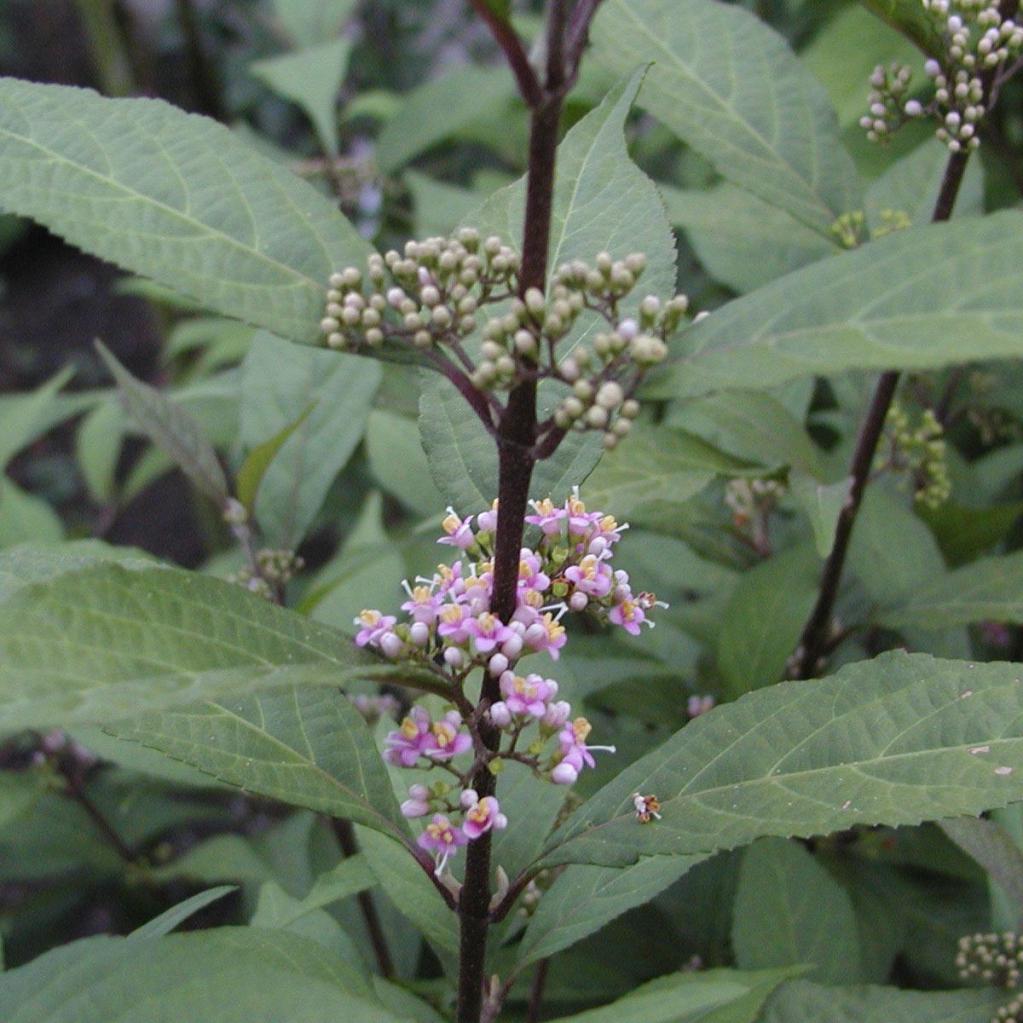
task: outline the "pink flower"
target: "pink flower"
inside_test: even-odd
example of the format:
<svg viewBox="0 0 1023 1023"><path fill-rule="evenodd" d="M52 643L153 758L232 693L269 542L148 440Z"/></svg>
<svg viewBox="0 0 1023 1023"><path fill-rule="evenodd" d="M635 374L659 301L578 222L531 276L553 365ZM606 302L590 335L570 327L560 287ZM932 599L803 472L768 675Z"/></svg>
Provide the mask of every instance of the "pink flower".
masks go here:
<svg viewBox="0 0 1023 1023"><path fill-rule="evenodd" d="M592 727L586 718L580 717L573 722L564 726L558 736L561 758L551 775L553 781L557 784L573 784L584 767L595 767L596 763L591 751L617 752L614 746L588 746L585 741L588 737Z"/></svg>
<svg viewBox="0 0 1023 1023"><path fill-rule="evenodd" d="M591 597L601 598L607 595L611 590L613 582L613 573L608 563L592 554L588 554L582 558L578 565L569 567L564 573L565 578L576 586L579 591Z"/></svg>
<svg viewBox="0 0 1023 1023"><path fill-rule="evenodd" d="M540 501L529 502L537 514L525 516L525 523L538 526L546 536L553 536L561 531L561 521L568 515L564 508L555 507L548 497Z"/></svg>
<svg viewBox="0 0 1023 1023"><path fill-rule="evenodd" d="M424 816L429 812L429 790L425 785L415 784L409 787L409 798L401 803L401 813L407 818L416 818Z"/></svg>
<svg viewBox="0 0 1023 1023"><path fill-rule="evenodd" d="M598 512L587 512L585 504L579 499L579 488L574 486L572 495L566 500L565 509L565 515L568 519L570 536L582 537L588 534L591 530L602 518L602 514Z"/></svg>
<svg viewBox="0 0 1023 1023"><path fill-rule="evenodd" d="M497 530L498 500L495 499L492 504L491 509L483 512L477 515L477 526L480 531L487 532L493 532Z"/></svg>
<svg viewBox="0 0 1023 1023"><path fill-rule="evenodd" d="M397 619L393 616L383 615L379 610L371 609L365 609L353 620L353 624L361 627L356 637L356 644L361 647L368 646L379 646L381 637L395 625Z"/></svg>
<svg viewBox="0 0 1023 1023"><path fill-rule="evenodd" d="M431 722L428 712L419 707L413 707L408 716L404 718L398 730L388 733L385 739L386 749L383 757L390 763L404 767L413 767L426 748L432 741L429 730Z"/></svg>
<svg viewBox="0 0 1023 1023"><path fill-rule="evenodd" d="M687 701L686 712L689 718L694 718L709 711L714 707L716 702L714 696L709 695L693 695L689 696Z"/></svg>
<svg viewBox="0 0 1023 1023"><path fill-rule="evenodd" d="M466 790L463 794L463 806L466 806L465 818L462 827L463 832L469 840L474 840L491 830L503 830L507 825L507 817L501 813L498 801L495 797L487 796L477 801L473 797L477 794L472 790Z"/></svg>
<svg viewBox="0 0 1023 1023"><path fill-rule="evenodd" d="M429 731L429 737L423 742L422 754L435 761L447 761L471 748L472 742L470 735L461 731L462 719L458 711L450 711L441 719L433 723Z"/></svg>
<svg viewBox="0 0 1023 1023"><path fill-rule="evenodd" d="M548 702L557 694L558 686L554 680L542 678L539 674L532 673L524 677L515 675L512 671L506 671L500 678L500 687L506 706L511 713L525 717L543 718L547 711Z"/></svg>
<svg viewBox="0 0 1023 1023"><path fill-rule="evenodd" d="M474 545L475 539L471 527L472 515L463 520L461 520L450 505L447 510L447 515L442 522L442 527L446 535L438 539L438 543L457 547L462 550L466 550Z"/></svg>
<svg viewBox="0 0 1023 1023"><path fill-rule="evenodd" d="M421 622L431 627L436 619L438 611L443 601L443 597L439 594L433 592L433 586L421 585L412 588L406 580L403 585L410 599L401 605L401 609L407 612L415 622Z"/></svg>
<svg viewBox="0 0 1023 1023"><path fill-rule="evenodd" d="M608 617L611 622L622 627L632 635L638 635L640 631L640 624L647 620L645 613L639 602L634 599L624 598L610 610ZM652 622L647 623L652 626Z"/></svg>
<svg viewBox="0 0 1023 1023"><path fill-rule="evenodd" d="M451 823L444 814L435 814L430 822L416 841L421 848L435 853L437 863L435 874L440 877L449 858L457 852L457 848L466 844L468 839L461 829Z"/></svg>
<svg viewBox="0 0 1023 1023"><path fill-rule="evenodd" d="M461 644L467 642L470 636L467 625L473 620L468 608L460 604L449 604L442 607L439 614L438 634L453 644Z"/></svg>
<svg viewBox="0 0 1023 1023"><path fill-rule="evenodd" d="M474 618L469 618L465 624L465 629L472 638L474 647L477 653L488 654L512 635L512 631L495 616L488 611L484 611Z"/></svg>
<svg viewBox="0 0 1023 1023"><path fill-rule="evenodd" d="M559 651L567 643L567 636L564 628L549 611L527 628L523 636L525 644L535 651L546 651L555 660L559 659Z"/></svg>
<svg viewBox="0 0 1023 1023"><path fill-rule="evenodd" d="M548 575L541 571L542 561L535 553L528 548L521 548L518 578L518 586L520 590L529 590L543 593L549 588L551 581Z"/></svg>

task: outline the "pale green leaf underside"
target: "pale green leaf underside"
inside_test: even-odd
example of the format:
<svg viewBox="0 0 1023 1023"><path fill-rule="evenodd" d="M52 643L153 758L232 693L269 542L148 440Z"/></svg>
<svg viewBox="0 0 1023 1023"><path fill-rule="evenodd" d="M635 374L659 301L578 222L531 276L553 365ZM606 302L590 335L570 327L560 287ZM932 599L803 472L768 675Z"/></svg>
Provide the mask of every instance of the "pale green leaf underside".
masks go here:
<svg viewBox="0 0 1023 1023"><path fill-rule="evenodd" d="M881 623L895 628L910 627L933 629L969 624L987 620L1011 623L1023 622L1023 552L1016 552L1005 556L985 558L948 573L944 573L913 589L899 605L882 611L877 618Z"/></svg>
<svg viewBox="0 0 1023 1023"><path fill-rule="evenodd" d="M351 678L395 677L393 668L357 649L347 637L253 596L240 587L176 569L100 563L38 582L29 581L38 570L31 557L18 551L0 558L0 581L4 597L0 619L0 730L116 721L149 710L261 686L338 685Z"/></svg>
<svg viewBox="0 0 1023 1023"><path fill-rule="evenodd" d="M595 58L621 73L642 62L655 61L638 101L730 180L824 234L839 214L861 207L857 170L840 142L837 120L824 91L777 34L748 12L709 0L608 0L601 8L593 30Z"/></svg>
<svg viewBox="0 0 1023 1023"><path fill-rule="evenodd" d="M83 249L191 297L207 307L269 329L294 341L317 342L327 279L334 269L364 260L369 247L329 201L283 167L258 154L220 124L180 111L156 99L111 100L81 89L4 79L0 80L0 176L5 181L0 203L6 210L34 219Z"/></svg>
<svg viewBox="0 0 1023 1023"><path fill-rule="evenodd" d="M905 230L797 271L713 312L676 342L680 354L667 371L650 385L650 392L668 398L695 396L722 389L771 387L802 376L835 374L850 369L923 369L972 360L1023 355L1023 295L1018 286L1016 268L1023 259L1023 215L1008 210L990 216Z"/></svg>
<svg viewBox="0 0 1023 1023"><path fill-rule="evenodd" d="M848 666L825 680L783 683L750 694L697 718L656 750L631 766L582 806L551 839L540 862L624 865L644 855L691 855L745 845L763 835L811 837L858 824L900 825L976 813L1023 798L1023 685L1018 664L976 664L894 652ZM631 797L637 791L658 795L664 818L650 827L637 823Z"/></svg>

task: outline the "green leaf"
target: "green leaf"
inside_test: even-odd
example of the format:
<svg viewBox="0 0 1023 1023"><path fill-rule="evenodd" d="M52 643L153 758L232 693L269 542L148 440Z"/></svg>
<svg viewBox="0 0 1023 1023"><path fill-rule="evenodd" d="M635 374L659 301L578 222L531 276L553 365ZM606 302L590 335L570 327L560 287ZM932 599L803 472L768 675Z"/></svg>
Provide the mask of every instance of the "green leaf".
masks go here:
<svg viewBox="0 0 1023 1023"><path fill-rule="evenodd" d="M764 1023L847 1023L852 1020L868 1023L989 1023L998 1006L1006 1001L1005 993L988 990L938 992L923 992L871 986L839 987L802 981L791 981L783 986L769 1002L762 1018Z"/></svg>
<svg viewBox="0 0 1023 1023"><path fill-rule="evenodd" d="M808 474L796 472L790 476L789 484L793 497L809 517L818 556L825 559L830 553L834 544L839 516L847 501L853 481L851 477L828 484L822 484Z"/></svg>
<svg viewBox="0 0 1023 1023"><path fill-rule="evenodd" d="M205 1023L251 1023L255 1019L286 1019L291 1023L334 1023L340 1015L352 1023L396 1023L397 1019L380 1006L370 985L351 967L337 960L316 943L286 932L246 928L222 928L141 940L99 937L64 945L0 976L0 1016L9 1023L158 1023L172 1019L200 1019Z"/></svg>
<svg viewBox="0 0 1023 1023"><path fill-rule="evenodd" d="M250 922L251 926L271 928L286 928L308 914L374 886L377 882L364 856L359 855L341 861L337 866L318 876L312 888L304 898L299 900L288 895L275 883L264 884L261 889L256 911Z"/></svg>
<svg viewBox="0 0 1023 1023"><path fill-rule="evenodd" d="M691 189L685 190L659 185L671 222L682 229L703 266L718 281L739 293L750 292L800 267L837 253L839 249L836 241L807 226L785 211L734 185L724 182L705 190Z"/></svg>
<svg viewBox="0 0 1023 1023"><path fill-rule="evenodd" d="M743 856L735 902L732 936L737 965L745 969L762 969L812 963L815 967L811 977L831 984L856 979L859 973L859 953L856 918L850 896L803 846L783 839L767 838L754 843Z"/></svg>
<svg viewBox="0 0 1023 1023"><path fill-rule="evenodd" d="M165 936L173 931L181 923L213 902L236 890L236 886L224 885L197 894L177 904L132 932L129 936L130 941L145 941Z"/></svg>
<svg viewBox="0 0 1023 1023"><path fill-rule="evenodd" d="M227 481L215 451L203 434L201 428L194 418L159 391L134 378L102 343L97 341L96 346L104 362L116 380L122 402L127 413L154 444L166 453L188 477L196 487L219 507L223 507L228 497Z"/></svg>
<svg viewBox="0 0 1023 1023"><path fill-rule="evenodd" d="M184 762L227 783L281 802L356 821L401 838L406 831L379 751L359 712L337 688L301 681L293 687L251 696L239 696L147 713L104 727L118 738L132 740Z"/></svg>
<svg viewBox="0 0 1023 1023"><path fill-rule="evenodd" d="M336 686L348 678L399 678L393 667L357 649L348 637L263 601L239 587L205 576L169 568L128 568L115 564L100 564L63 574L51 580L20 585L5 597L0 623L0 730L116 721L137 713L259 686ZM5 555L0 558L0 579L8 562Z"/></svg>
<svg viewBox="0 0 1023 1023"><path fill-rule="evenodd" d="M506 67L483 67L468 65L453 70L420 86L408 94L398 112L387 124L378 139L376 152L377 162L382 174L392 174L421 153L461 131L478 120L499 116L516 96L514 82Z"/></svg>
<svg viewBox="0 0 1023 1023"><path fill-rule="evenodd" d="M488 509L498 493L498 471L495 442L467 405L461 395L444 379L434 374L423 376L420 404L419 430L433 480L442 497L463 514ZM603 451L601 434L592 432L569 434L551 458L537 464L530 489L535 497L550 496L557 502L589 475Z"/></svg>
<svg viewBox="0 0 1023 1023"><path fill-rule="evenodd" d="M945 45L938 20L914 0L860 0L866 8L902 33L921 50L929 56L939 56L943 54Z"/></svg>
<svg viewBox="0 0 1023 1023"><path fill-rule="evenodd" d="M75 448L76 458L91 497L101 504L113 500L116 468L121 452L124 433L124 417L122 409L115 403L109 402L98 405L84 417L76 433Z"/></svg>
<svg viewBox="0 0 1023 1023"><path fill-rule="evenodd" d="M339 152L337 102L339 90L347 71L352 44L347 38L341 37L280 56L257 61L250 66L250 71L276 93L302 107L314 126L321 145L329 156L336 156Z"/></svg>
<svg viewBox="0 0 1023 1023"><path fill-rule="evenodd" d="M46 501L23 490L12 481L0 474L0 549L26 543L61 541L64 536L64 527L56 513Z"/></svg>
<svg viewBox="0 0 1023 1023"><path fill-rule="evenodd" d="M1011 926L1014 930L1023 918L1023 852L1005 827L995 820L964 817L941 822L940 826L946 835L982 866L992 881L998 885L1013 911Z"/></svg>
<svg viewBox="0 0 1023 1023"><path fill-rule="evenodd" d="M49 786L50 778L44 770L8 770L0 771L0 828L4 828L32 809Z"/></svg>
<svg viewBox="0 0 1023 1023"><path fill-rule="evenodd" d="M242 368L241 436L250 449L275 436L310 410L291 436L286 439L262 478L256 502L256 517L267 540L274 545L293 548L304 537L338 472L343 468L360 441L381 375L381 367L373 361L330 351L297 348L264 332L255 336Z"/></svg>
<svg viewBox="0 0 1023 1023"><path fill-rule="evenodd" d="M253 448L246 457L238 471L236 478L236 490L238 498L251 514L253 511L260 484L273 460L288 439L304 422L315 406L313 402L301 414L298 418L278 432L275 436Z"/></svg>
<svg viewBox="0 0 1023 1023"><path fill-rule="evenodd" d="M726 388L766 388L807 375L834 374L847 369L922 369L971 360L1023 354L1023 300L1010 269L1023 260L1023 217L1013 210L987 216L901 231L793 273L727 305L690 329L679 343L683 351L663 376L649 384L648 392L663 397L695 396Z"/></svg>
<svg viewBox="0 0 1023 1023"><path fill-rule="evenodd" d="M540 863L628 864L645 855L688 855L741 846L767 835L809 837L860 824L898 825L977 813L1023 797L1023 687L1018 664L972 664L893 651L870 661L848 665L829 678L807 682L787 682L754 692L700 716L593 796L551 837ZM636 791L658 795L664 818L647 827L636 822L631 796Z"/></svg>
<svg viewBox="0 0 1023 1023"><path fill-rule="evenodd" d="M791 975L791 971L779 970L754 972L721 969L674 974L651 981L610 1005L559 1019L554 1023L697 1023L751 1023L757 1017L760 1007L775 988ZM728 1011L740 1007L743 1011L736 1013Z"/></svg>
<svg viewBox="0 0 1023 1023"><path fill-rule="evenodd" d="M110 100L83 89L0 80L0 174L6 184L0 201L7 210L30 217L81 248L196 299L206 307L305 343L317 344L328 278L335 269L364 260L369 247L330 201L278 163L261 156L219 123L179 111L158 100Z"/></svg>
<svg viewBox="0 0 1023 1023"><path fill-rule="evenodd" d="M717 645L718 666L723 677L725 693L730 699L780 680L799 639L804 624L817 596L819 567L817 559L807 547L799 547L769 558L739 578L724 609Z"/></svg>
<svg viewBox="0 0 1023 1023"><path fill-rule="evenodd" d="M55 576L114 561L125 568L152 569L159 567L146 553L134 548L110 546L99 540L79 540L64 543L44 544L23 544L5 551L0 556L0 602L6 600L18 589L29 584L49 581Z"/></svg>
<svg viewBox="0 0 1023 1023"><path fill-rule="evenodd" d="M655 61L638 102L713 165L723 177L787 212L824 235L839 215L861 206L857 172L839 137L837 121L823 88L775 33L754 16L738 8L706 0L606 0L593 27L595 59L622 73L642 61Z"/></svg>
<svg viewBox="0 0 1023 1023"><path fill-rule="evenodd" d="M413 203L417 236L447 235L479 208L481 194L434 179L410 169L404 173L404 182L411 195Z"/></svg>
<svg viewBox="0 0 1023 1023"><path fill-rule="evenodd" d="M552 955L579 942L625 912L646 903L676 881L704 857L673 856L642 858L636 865L624 868L612 868L573 864L566 868L544 894L518 948L517 969Z"/></svg>
<svg viewBox="0 0 1023 1023"><path fill-rule="evenodd" d="M894 628L911 627L938 629L990 620L1017 624L1023 622L1023 551L1007 555L982 559L953 571L931 576L927 581L905 593L903 598L881 612L877 621Z"/></svg>
<svg viewBox="0 0 1023 1023"><path fill-rule="evenodd" d="M366 831L360 828L357 832L359 843L377 880L398 909L432 944L439 952L457 956L459 948L459 932L457 916L449 908L434 886L425 875L423 869L402 846L384 835Z"/></svg>
<svg viewBox="0 0 1023 1023"><path fill-rule="evenodd" d="M294 41L301 46L310 46L332 37L338 33L351 16L359 0L274 0L273 5L278 18Z"/></svg>
<svg viewBox="0 0 1023 1023"><path fill-rule="evenodd" d="M18 400L0 410L0 472L4 469L16 453L49 428L52 412L56 405L57 394L75 373L72 366L61 371L30 394L18 396Z"/></svg>
<svg viewBox="0 0 1023 1023"><path fill-rule="evenodd" d="M681 504L702 490L719 475L730 477L748 475L751 471L749 463L732 458L695 436L664 427L642 427L633 431L618 449L606 455L586 483L586 496L593 506L606 509L620 519L633 516L652 505L662 509ZM752 470L758 474L763 470Z"/></svg>
<svg viewBox="0 0 1023 1023"><path fill-rule="evenodd" d="M382 488L402 502L407 507L424 516L439 514L444 502L434 483L421 443L417 424L415 420L375 408L370 414L366 434L366 451L371 472Z"/></svg>

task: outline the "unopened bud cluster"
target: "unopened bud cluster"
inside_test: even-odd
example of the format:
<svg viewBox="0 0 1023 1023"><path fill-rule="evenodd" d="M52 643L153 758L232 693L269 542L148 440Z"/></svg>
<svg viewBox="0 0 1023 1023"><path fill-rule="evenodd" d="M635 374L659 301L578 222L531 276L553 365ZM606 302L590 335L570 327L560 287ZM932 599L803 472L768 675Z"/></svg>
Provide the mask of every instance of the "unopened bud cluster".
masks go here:
<svg viewBox="0 0 1023 1023"><path fill-rule="evenodd" d="M556 662L568 639L562 620L567 614L584 612L637 636L659 602L651 593L633 593L627 572L612 569L613 550L626 527L604 513L588 511L576 492L561 505L536 500L525 522L536 529L536 543L520 551L515 611L504 621L491 611L494 576L493 560L498 514L496 505L464 520L450 510L438 542L455 549L459 556L452 564L441 564L433 576L406 583L405 619L367 608L356 619L358 645L376 649L391 660L415 663L440 675L453 694L460 694L467 676L478 668L495 681L501 698L486 706L484 722L502 734L502 746L492 751L481 742L477 714L463 716L457 699L438 714L417 705L386 738L386 761L407 768L443 767L458 778L429 785L413 784L401 810L408 818L432 817L417 842L436 856L438 875L459 847L507 824L496 797L480 797L470 782L482 764L497 775L507 761L518 761L554 784L572 786L584 769L595 767L594 752L614 748L588 744L592 725L559 696L559 683L540 672L521 668L523 660L543 653ZM451 765L469 753L473 757L464 769Z"/></svg>
<svg viewBox="0 0 1023 1023"><path fill-rule="evenodd" d="M896 64L889 68L878 67L872 75L868 114L859 121L872 141L889 135L908 119L929 115L938 122L937 137L954 153L975 149L979 145L978 126L986 111L984 73L991 74L1023 51L1023 27L1000 14L998 4L990 0L921 0L923 7L939 20L944 46L941 59L927 59L924 72L934 85L933 99L926 105L914 98L907 99L910 77L909 70Z"/></svg>
<svg viewBox="0 0 1023 1023"><path fill-rule="evenodd" d="M667 341L684 324L689 300L681 294L663 303L656 295L645 296L631 316L619 308L632 294L648 263L643 253L633 253L618 261L604 251L590 264L577 260L558 267L548 295L534 287L520 295L520 256L496 235L481 239L478 231L464 227L455 236L408 243L403 252L369 255L366 272L352 266L332 275L321 329L329 347L346 350L377 349L386 342L409 345L423 351L450 349L455 362L479 391L507 391L526 380L553 379L572 389L555 410L556 427L602 430L609 449L628 433L640 407L632 396L646 370L667 358ZM556 346L568 338L581 316L602 318L606 329L594 332L592 342L578 342L560 359ZM461 342L482 325L480 344L473 360ZM492 305L483 323L481 309Z"/></svg>
<svg viewBox="0 0 1023 1023"><path fill-rule="evenodd" d="M733 524L739 529L743 529L756 519L771 512L786 491L784 484L777 480L736 478L726 484L724 500L726 505L733 513Z"/></svg>
<svg viewBox="0 0 1023 1023"><path fill-rule="evenodd" d="M931 509L939 508L951 495L951 485L947 463L947 447L942 426L931 409L924 409L919 425L913 429L908 415L898 402L892 402L885 425L887 451L878 457L877 468L908 472L914 482L914 500Z"/></svg>
<svg viewBox="0 0 1023 1023"><path fill-rule="evenodd" d="M964 979L979 980L996 987L1014 988L1018 986L1023 968L1023 940L1014 932L991 933L968 934L959 939L955 963L959 976Z"/></svg>
<svg viewBox="0 0 1023 1023"><path fill-rule="evenodd" d="M244 586L252 592L269 600L273 595L274 589L285 585L300 571L304 568L305 561L292 550L263 548L256 552L254 566L248 566L230 575L228 581Z"/></svg>

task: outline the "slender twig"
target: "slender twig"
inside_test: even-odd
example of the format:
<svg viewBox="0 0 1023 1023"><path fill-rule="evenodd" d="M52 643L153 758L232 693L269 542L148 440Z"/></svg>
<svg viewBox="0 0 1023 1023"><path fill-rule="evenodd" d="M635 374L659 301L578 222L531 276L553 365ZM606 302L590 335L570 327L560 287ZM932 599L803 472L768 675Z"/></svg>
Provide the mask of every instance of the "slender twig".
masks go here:
<svg viewBox="0 0 1023 1023"><path fill-rule="evenodd" d="M823 658L831 640L831 623L847 557L853 529L868 482L877 449L900 378L899 371L891 370L882 374L878 381L859 434L850 469L852 481L849 495L838 519L833 547L823 569L817 600L804 629L793 660L792 677L806 679L818 673ZM947 163L941 188L932 213L932 222L944 222L951 217L969 158L968 151L952 154Z"/></svg>
<svg viewBox="0 0 1023 1023"><path fill-rule="evenodd" d="M544 957L537 965L532 982L527 1012L526 1023L539 1023L550 960Z"/></svg>
<svg viewBox="0 0 1023 1023"><path fill-rule="evenodd" d="M544 90L530 62L522 41L509 21L495 13L486 0L469 0L471 5L488 26L495 40L501 48L516 79L520 93L528 106L535 109L542 101Z"/></svg>
<svg viewBox="0 0 1023 1023"><path fill-rule="evenodd" d="M393 961L375 904L370 891L361 891L356 897L368 933L380 974L387 979L394 976ZM359 853L359 846L350 820L332 819L333 830L345 858L351 858Z"/></svg>
<svg viewBox="0 0 1023 1023"><path fill-rule="evenodd" d="M588 42L590 27L602 0L578 0L572 13L567 32L565 54L567 66L566 85L569 90L576 81L580 64Z"/></svg>
<svg viewBox="0 0 1023 1023"><path fill-rule="evenodd" d="M66 781L66 791L85 811L108 842L126 863L135 863L136 855L123 839L86 791L83 778L77 766L59 764L60 769Z"/></svg>

